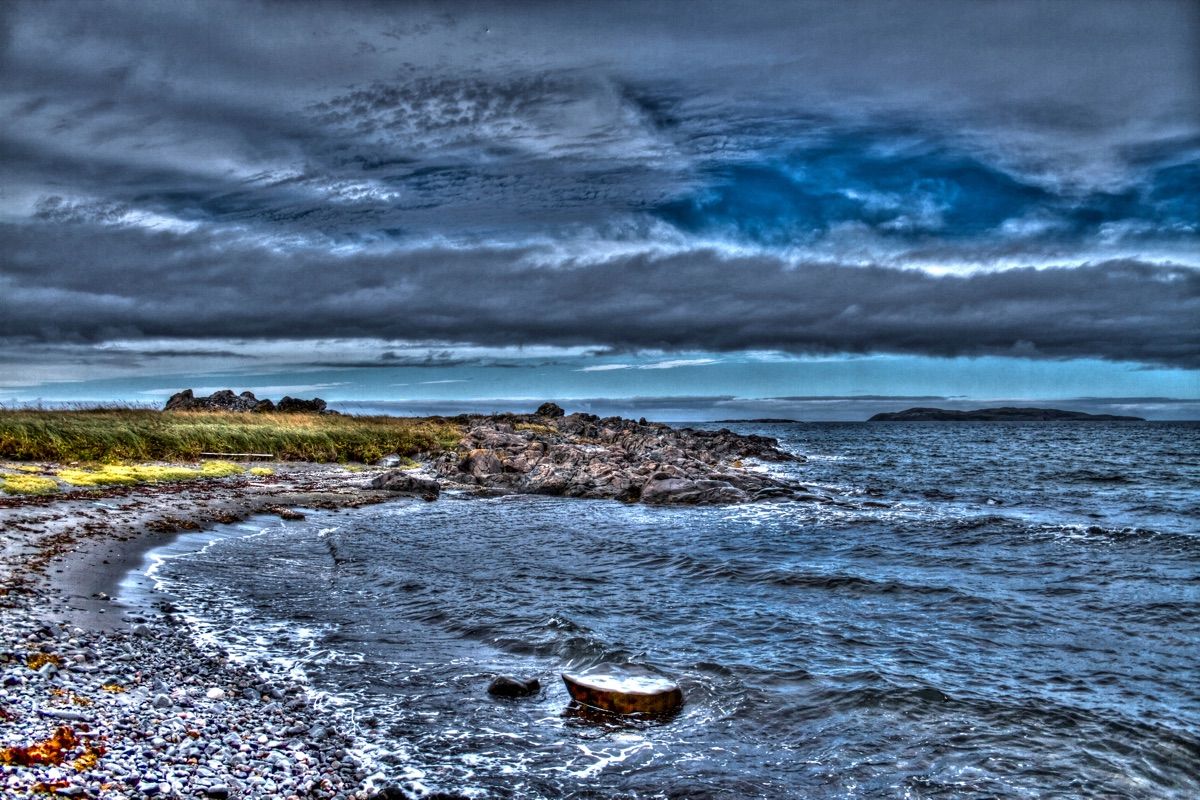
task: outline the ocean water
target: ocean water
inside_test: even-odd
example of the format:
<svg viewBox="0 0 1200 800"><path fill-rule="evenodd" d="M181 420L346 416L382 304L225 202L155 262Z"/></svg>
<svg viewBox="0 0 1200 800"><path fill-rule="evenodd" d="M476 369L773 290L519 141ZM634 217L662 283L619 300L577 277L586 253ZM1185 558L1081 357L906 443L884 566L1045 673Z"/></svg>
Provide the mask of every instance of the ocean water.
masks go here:
<svg viewBox="0 0 1200 800"><path fill-rule="evenodd" d="M663 508L541 497L404 501L350 511L312 513L303 523L261 519L182 537L151 555L151 578L205 635L246 659L293 671L355 723L381 782L488 797L553 798L1035 798L1200 796L1200 424L880 424L729 425L777 437L809 462L773 467L836 498L833 504L777 503L711 508ZM680 681L688 701L670 720L597 722L571 713L559 672L606 661L647 665ZM521 702L491 699L485 689L493 674L540 677L543 692Z"/></svg>

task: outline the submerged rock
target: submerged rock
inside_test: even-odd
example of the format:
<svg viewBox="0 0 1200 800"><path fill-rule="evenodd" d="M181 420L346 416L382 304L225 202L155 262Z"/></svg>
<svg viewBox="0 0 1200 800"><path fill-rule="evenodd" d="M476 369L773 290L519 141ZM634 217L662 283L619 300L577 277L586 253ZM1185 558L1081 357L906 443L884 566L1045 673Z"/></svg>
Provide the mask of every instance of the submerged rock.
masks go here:
<svg viewBox="0 0 1200 800"><path fill-rule="evenodd" d="M537 678L523 680L507 676L496 676L489 685L487 691L492 696L507 698L517 698L530 696L540 692L540 683Z"/></svg>

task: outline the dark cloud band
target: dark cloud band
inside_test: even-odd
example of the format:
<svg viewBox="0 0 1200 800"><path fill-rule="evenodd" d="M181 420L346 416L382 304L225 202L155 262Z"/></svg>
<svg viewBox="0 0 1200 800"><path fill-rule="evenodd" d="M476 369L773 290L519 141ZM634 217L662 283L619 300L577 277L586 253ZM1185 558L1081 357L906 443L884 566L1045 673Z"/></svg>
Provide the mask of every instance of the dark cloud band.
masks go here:
<svg viewBox="0 0 1200 800"><path fill-rule="evenodd" d="M431 248L402 253L334 255L321 251L236 246L209 234L150 233L140 229L42 224L0 227L0 246L6 254L0 336L57 340L153 337L235 337L289 339L360 336L387 339L424 339L495 345L542 344L695 350L776 349L799 353L884 352L944 356L1005 355L1046 358L1099 358L1192 367L1200 365L1200 269L1127 260L1040 269L1029 268L940 277L916 270L793 261L767 256L728 256L707 248L666 255L628 255L601 260L537 263L546 253L536 250Z"/></svg>

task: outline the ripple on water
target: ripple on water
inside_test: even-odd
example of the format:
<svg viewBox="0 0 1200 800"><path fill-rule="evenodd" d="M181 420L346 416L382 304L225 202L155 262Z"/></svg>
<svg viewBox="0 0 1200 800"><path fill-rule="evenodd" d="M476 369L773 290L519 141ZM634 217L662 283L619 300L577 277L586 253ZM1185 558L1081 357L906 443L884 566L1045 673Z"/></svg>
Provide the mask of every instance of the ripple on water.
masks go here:
<svg viewBox="0 0 1200 800"><path fill-rule="evenodd" d="M155 554L153 576L206 636L247 657L298 671L359 719L373 758L392 780L498 797L1200 797L1200 660L1200 538L1188 510L1198 508L1196 452L1200 429L1103 426L804 426L754 431L783 436L790 448L824 455L784 470L840 496L845 505L770 503L738 508L671 509L537 497L402 503L338 514L312 513L304 524L265 523L185 536ZM597 723L570 715L559 671L605 661L653 666L680 682L688 702L671 720ZM493 674L539 676L544 689L520 703L493 700L483 691Z"/></svg>

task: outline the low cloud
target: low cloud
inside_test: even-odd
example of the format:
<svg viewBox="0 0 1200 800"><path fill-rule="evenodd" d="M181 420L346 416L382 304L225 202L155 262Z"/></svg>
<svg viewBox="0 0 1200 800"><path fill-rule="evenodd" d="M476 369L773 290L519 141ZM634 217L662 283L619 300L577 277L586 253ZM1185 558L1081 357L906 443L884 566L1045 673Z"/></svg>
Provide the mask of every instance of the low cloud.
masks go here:
<svg viewBox="0 0 1200 800"><path fill-rule="evenodd" d="M252 340L366 337L503 345L605 346L619 350L707 351L774 350L800 354L877 352L939 356L1015 356L1052 359L1095 358L1193 368L1200 366L1200 269L1127 260L940 276L892 267L798 261L767 255L738 256L706 248L671 254L637 253L593 261L565 260L548 266L542 250L428 248L399 253L333 255L318 249L280 250L233 244L206 234L44 224L0 226L0 247L7 255L0 291L4 299L0 336L10 341L102 341L113 338L195 338L209 332Z"/></svg>

